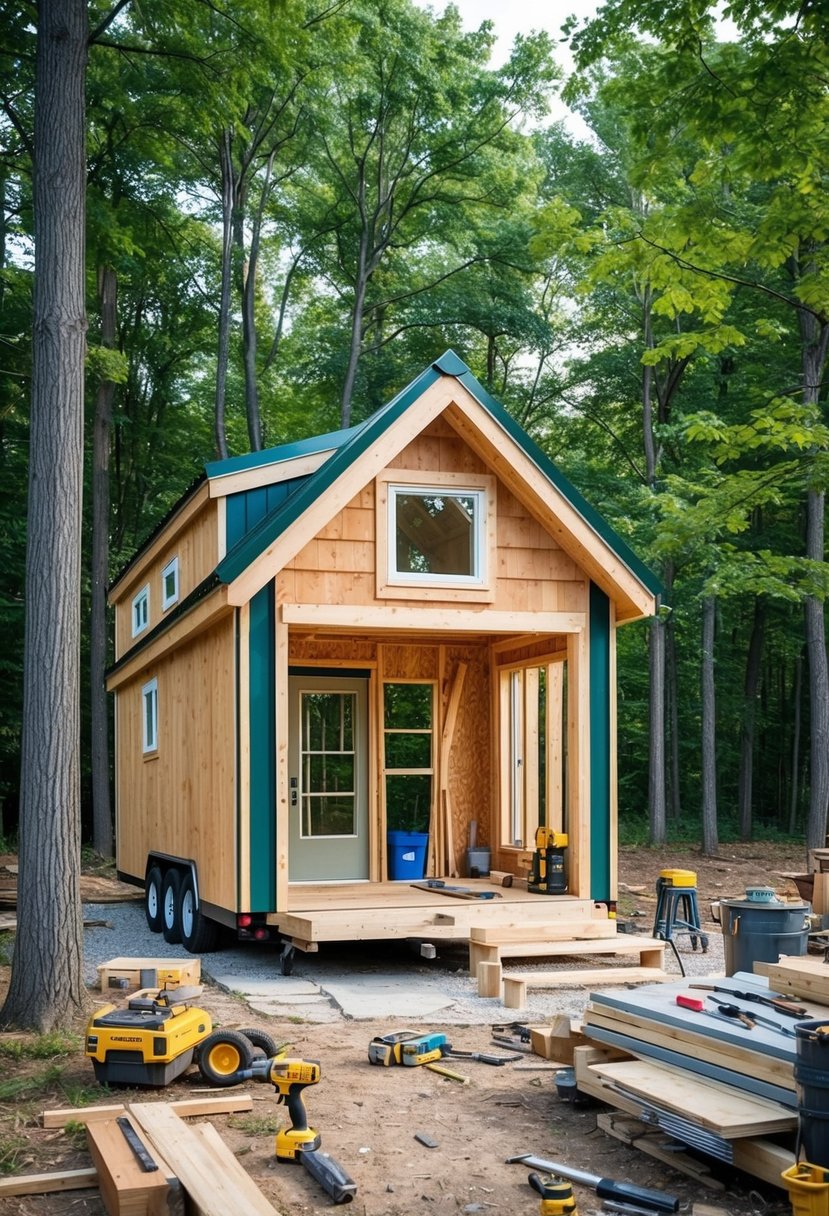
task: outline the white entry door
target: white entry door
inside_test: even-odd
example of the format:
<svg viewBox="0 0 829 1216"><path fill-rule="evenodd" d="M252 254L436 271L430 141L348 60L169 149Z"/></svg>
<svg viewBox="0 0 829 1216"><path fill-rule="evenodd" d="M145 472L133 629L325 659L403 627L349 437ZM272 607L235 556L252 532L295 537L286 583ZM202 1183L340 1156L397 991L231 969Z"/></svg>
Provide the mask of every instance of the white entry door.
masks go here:
<svg viewBox="0 0 829 1216"><path fill-rule="evenodd" d="M369 872L367 774L367 679L296 675L289 678L290 712L290 799L289 880L307 882L368 880Z"/></svg>

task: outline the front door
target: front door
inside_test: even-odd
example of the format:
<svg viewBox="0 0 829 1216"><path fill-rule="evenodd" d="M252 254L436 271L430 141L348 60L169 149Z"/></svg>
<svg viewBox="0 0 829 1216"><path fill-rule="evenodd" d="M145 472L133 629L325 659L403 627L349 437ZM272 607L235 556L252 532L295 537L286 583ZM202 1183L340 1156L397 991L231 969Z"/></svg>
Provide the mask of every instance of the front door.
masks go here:
<svg viewBox="0 0 829 1216"><path fill-rule="evenodd" d="M296 675L289 678L290 714L290 829L289 880L310 882L367 880L369 876L367 773L367 679Z"/></svg>

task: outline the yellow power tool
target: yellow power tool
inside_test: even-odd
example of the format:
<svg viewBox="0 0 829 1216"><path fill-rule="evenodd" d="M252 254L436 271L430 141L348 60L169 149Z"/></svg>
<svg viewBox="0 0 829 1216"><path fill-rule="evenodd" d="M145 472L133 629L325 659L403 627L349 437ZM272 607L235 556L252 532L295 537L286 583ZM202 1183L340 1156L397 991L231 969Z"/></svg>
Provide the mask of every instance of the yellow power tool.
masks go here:
<svg viewBox="0 0 829 1216"><path fill-rule="evenodd" d="M205 1010L191 1005L191 1001L202 994L202 987L165 989L155 992L140 992L130 999L126 1008L108 1005L93 1015L87 1027L85 1053L92 1061L96 1078L101 1084L166 1086L190 1067L200 1045L212 1034L212 1020Z"/></svg>
<svg viewBox="0 0 829 1216"><path fill-rule="evenodd" d="M578 1216L572 1187L566 1179L558 1176L550 1176L546 1179L535 1173L531 1173L528 1177L528 1184L542 1196L539 1211L542 1216Z"/></svg>
<svg viewBox="0 0 829 1216"><path fill-rule="evenodd" d="M527 888L530 892L550 895L567 893L567 878L564 861L564 852L568 844L568 835L546 827L539 827L536 832L535 843L531 873L528 880Z"/></svg>

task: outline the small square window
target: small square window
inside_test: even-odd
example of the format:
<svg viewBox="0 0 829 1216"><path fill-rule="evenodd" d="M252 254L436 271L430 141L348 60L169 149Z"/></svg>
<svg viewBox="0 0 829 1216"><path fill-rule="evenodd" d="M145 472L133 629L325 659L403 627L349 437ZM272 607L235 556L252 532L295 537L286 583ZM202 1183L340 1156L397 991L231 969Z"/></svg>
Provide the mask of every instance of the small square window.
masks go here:
<svg viewBox="0 0 829 1216"><path fill-rule="evenodd" d="M174 557L162 570L161 576L162 588L162 611L165 611L179 599L179 565L178 558Z"/></svg>
<svg viewBox="0 0 829 1216"><path fill-rule="evenodd" d="M158 747L158 693L157 680L154 679L142 687L142 747L144 753L156 751Z"/></svg>
<svg viewBox="0 0 829 1216"><path fill-rule="evenodd" d="M464 583L479 584L483 582L486 550L484 541L486 497L482 490L430 488L415 486L393 485L389 487L389 578L428 583Z"/></svg>
<svg viewBox="0 0 829 1216"><path fill-rule="evenodd" d="M141 633L149 625L149 585L145 585L134 598L132 602L132 636L134 637Z"/></svg>

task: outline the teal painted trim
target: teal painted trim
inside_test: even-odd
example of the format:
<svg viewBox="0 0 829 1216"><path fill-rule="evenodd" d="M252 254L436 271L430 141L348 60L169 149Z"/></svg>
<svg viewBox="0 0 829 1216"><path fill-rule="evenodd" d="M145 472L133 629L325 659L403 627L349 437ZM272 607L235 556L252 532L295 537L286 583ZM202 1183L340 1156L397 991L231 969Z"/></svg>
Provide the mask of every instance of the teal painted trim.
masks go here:
<svg viewBox="0 0 829 1216"><path fill-rule="evenodd" d="M610 674L610 602L604 592L591 583L589 600L590 780L590 845L591 899L608 900L611 896L611 848L615 845L611 832L611 743L610 720L611 695Z"/></svg>
<svg viewBox="0 0 829 1216"><path fill-rule="evenodd" d="M334 482L361 455L417 400L430 385L440 378L441 372L432 365L404 390L361 425L347 442L333 454L315 473L311 474L280 508L266 517L240 542L230 550L215 569L220 582L231 583L279 536L305 512Z"/></svg>
<svg viewBox="0 0 829 1216"><path fill-rule="evenodd" d="M205 473L209 480L235 473L254 469L291 460L298 457L340 447L350 439L360 427L354 427L348 429L311 437L299 441L229 458L224 460L205 463Z"/></svg>
<svg viewBox="0 0 829 1216"><path fill-rule="evenodd" d="M241 728L241 688L240 684L241 628L241 611L237 607L234 611L234 722L235 746L235 814L236 884L234 910L240 911L240 897L242 882L241 868L242 816L242 803Z"/></svg>
<svg viewBox="0 0 829 1216"><path fill-rule="evenodd" d="M306 477L292 479L228 495L226 499L226 548L231 549L238 543L266 516L283 503L306 479Z"/></svg>
<svg viewBox="0 0 829 1216"><path fill-rule="evenodd" d="M275 743L275 603L273 582L259 591L250 601L249 634L250 801L249 814L250 902L247 911L258 912L274 911L276 900L275 858L276 852L276 766Z"/></svg>

